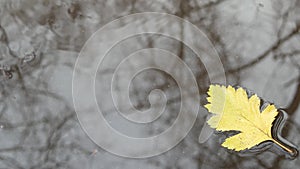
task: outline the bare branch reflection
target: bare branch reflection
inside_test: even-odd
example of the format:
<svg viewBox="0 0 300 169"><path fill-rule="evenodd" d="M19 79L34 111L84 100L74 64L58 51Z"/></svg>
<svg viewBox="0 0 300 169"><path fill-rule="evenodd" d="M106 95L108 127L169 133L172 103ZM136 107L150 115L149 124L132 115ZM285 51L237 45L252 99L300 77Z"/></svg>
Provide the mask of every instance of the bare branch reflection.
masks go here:
<svg viewBox="0 0 300 169"><path fill-rule="evenodd" d="M246 1L241 2L233 0L208 0L142 1L138 0L122 1L91 0L77 1L70 0L62 1L37 0L19 1L0 1L0 63L2 67L0 77L0 168L28 169L65 168L171 168L186 169L201 168L205 169L216 168L297 168L299 164L299 157L292 161L286 159L281 155L272 150L249 156L243 156L220 147L219 135L214 135L204 144L198 144L198 137L205 120L207 113L204 108L200 109L197 121L188 136L173 149L161 155L147 159L138 160L122 158L111 154L96 146L83 131L77 119L73 106L71 88L72 73L76 58L84 44L91 35L102 26L115 19L129 14L148 11L169 13L188 20L204 31L218 51L221 60L225 68L228 84L245 86L266 99L285 109L289 113L289 118L283 132L284 136L296 145L300 145L300 70L300 26L299 15L300 1L292 0L283 1L279 0ZM180 92L176 83L172 77L162 72L152 70L143 72L133 80L130 90L131 101L137 109L142 110L149 108L148 94L154 88L159 89L167 93L168 98L166 115L151 125L143 134L149 136L164 131L176 119L181 99ZM118 60L130 50L137 50L143 48L158 48L165 49L174 53L188 65L196 78L201 98L201 105L205 104L205 94L210 83L206 70L202 62L188 46L173 39L159 35L143 35L129 38L124 48L115 49L119 55L115 56ZM194 37L186 29L184 25L170 26L170 31L177 31L182 39ZM38 56L40 60L33 64L20 64L21 58L34 51ZM103 113L108 118L112 118L112 114L117 112L112 107ZM187 94L192 98L196 94L191 92ZM8 66L11 70L5 70L2 66ZM8 73L12 73L12 77L7 79ZM109 74L115 70L106 69ZM176 71L176 64L171 66ZM117 126L119 121L113 122Z"/></svg>

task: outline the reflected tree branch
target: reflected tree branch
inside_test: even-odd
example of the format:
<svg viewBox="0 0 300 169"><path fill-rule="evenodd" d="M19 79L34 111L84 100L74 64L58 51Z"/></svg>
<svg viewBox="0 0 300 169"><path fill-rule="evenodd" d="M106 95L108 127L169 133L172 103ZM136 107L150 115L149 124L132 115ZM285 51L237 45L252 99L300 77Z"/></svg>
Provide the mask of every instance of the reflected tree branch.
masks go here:
<svg viewBox="0 0 300 169"><path fill-rule="evenodd" d="M282 43L283 44L292 38L296 35L299 34L300 25L297 25L289 34L284 37L280 39L276 42L268 49L260 55L253 60L243 65L239 66L235 68L233 68L226 70L226 73L231 74L235 73L240 71L251 67L258 63L264 59L270 54L281 47Z"/></svg>
<svg viewBox="0 0 300 169"><path fill-rule="evenodd" d="M297 84L298 83L296 91L294 94L293 98L291 102L287 108L285 109L288 114L292 117L296 112L296 111L298 108L300 104L300 76L299 76L298 80Z"/></svg>

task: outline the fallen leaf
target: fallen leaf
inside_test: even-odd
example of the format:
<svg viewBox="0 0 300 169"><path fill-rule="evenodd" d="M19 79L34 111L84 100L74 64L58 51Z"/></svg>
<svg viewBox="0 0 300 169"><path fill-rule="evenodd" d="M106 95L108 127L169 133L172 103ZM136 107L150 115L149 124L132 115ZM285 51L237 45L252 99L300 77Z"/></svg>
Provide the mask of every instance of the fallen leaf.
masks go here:
<svg viewBox="0 0 300 169"><path fill-rule="evenodd" d="M272 124L278 114L278 112L275 106L271 104L267 105L261 113L260 108L260 98L255 94L249 98L245 90L240 87L236 89L231 86L226 87L218 85L211 85L208 92L209 97L207 97L208 104L205 105L208 111L212 113L213 115L207 122L210 126L218 131L239 131L239 133L226 139L222 144L223 147L237 151L248 149L265 141L271 141L277 144L285 150L292 153L290 149L274 139L271 133L272 128Z"/></svg>

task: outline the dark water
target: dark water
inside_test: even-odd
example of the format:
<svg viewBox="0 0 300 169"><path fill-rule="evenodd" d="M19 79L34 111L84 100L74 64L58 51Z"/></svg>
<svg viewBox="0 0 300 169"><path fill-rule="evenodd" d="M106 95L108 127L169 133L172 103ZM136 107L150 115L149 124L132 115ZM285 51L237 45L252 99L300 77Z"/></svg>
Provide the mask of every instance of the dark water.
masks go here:
<svg viewBox="0 0 300 169"><path fill-rule="evenodd" d="M24 169L61 168L106 168L155 168L202 169L229 168L257 169L264 168L289 169L299 168L300 161L296 151L300 142L300 59L299 54L300 39L299 30L300 4L297 0L253 1L240 2L233 0L157 1L142 1L132 0L126 1L86 0L82 1L38 0L25 1L16 0L0 2L0 137L0 168ZM133 24L138 24L133 31L158 29L163 32L173 32L174 37L148 33L123 38L109 50L100 67L102 71L97 72L95 95L105 117L112 127L126 135L140 138L153 136L166 130L176 121L180 107L184 101L180 85L186 81L187 87L191 79L179 64L154 53L151 62L152 66L162 64L173 74L157 69L146 69L136 73L124 94L124 89L127 73L134 72L135 67L146 68L142 64L145 59L134 59L126 62L126 58L138 50L156 48L171 52L176 55L184 66L188 67L198 86L189 85L187 92L188 108L199 106L197 119L185 138L175 147L164 153L153 157L140 159L125 158L110 153L95 144L84 131L77 118L73 103L72 92L72 77L76 60L83 46L96 31L111 21L130 14L150 11L172 14L189 21L201 30L213 44L208 44L205 38L199 39L188 25L162 19L152 20L155 25L146 26L153 17L122 20L101 35L94 47L97 52L90 55L96 56L107 50L107 46L112 45L110 40L118 37ZM214 132L205 143L199 144L198 138L208 113L202 106L206 103L206 94L209 84L222 78L218 74L212 78L208 74L220 67L214 62L208 62L214 53L210 46L215 48L225 73L226 84L242 86L252 91L265 100L274 104L281 109L272 129L274 137L290 149L293 153L287 153L273 143L267 142L241 153L230 151L220 146L226 135ZM115 90L117 97L129 93L129 99L135 109L142 111L147 110L153 105L160 106L165 103L164 114L150 124L139 124L133 123L119 114L111 101L111 95L105 95L111 91L110 84L117 68L123 62L127 64L115 78ZM191 40L202 51L200 60L196 53L189 44L182 42ZM83 59L86 66L83 72L96 65L93 59L87 57ZM87 102L82 105L89 105L91 99L82 93L81 98ZM152 89L158 89L165 94L151 95ZM168 139L156 145L168 145ZM190 117L186 117L186 124L190 121ZM130 145L133 150L140 147ZM95 129L96 133L103 129ZM169 139L177 136L173 134ZM119 142L113 139L112 143Z"/></svg>

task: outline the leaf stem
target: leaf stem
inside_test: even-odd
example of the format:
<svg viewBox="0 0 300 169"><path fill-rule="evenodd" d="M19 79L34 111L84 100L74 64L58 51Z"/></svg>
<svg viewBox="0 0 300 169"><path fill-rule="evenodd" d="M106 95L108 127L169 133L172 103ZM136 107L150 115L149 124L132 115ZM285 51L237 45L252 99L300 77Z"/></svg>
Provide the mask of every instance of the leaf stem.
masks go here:
<svg viewBox="0 0 300 169"><path fill-rule="evenodd" d="M272 139L273 142L288 152L293 155L294 153L294 151L289 148L281 143L274 139Z"/></svg>

